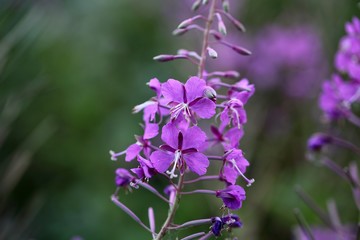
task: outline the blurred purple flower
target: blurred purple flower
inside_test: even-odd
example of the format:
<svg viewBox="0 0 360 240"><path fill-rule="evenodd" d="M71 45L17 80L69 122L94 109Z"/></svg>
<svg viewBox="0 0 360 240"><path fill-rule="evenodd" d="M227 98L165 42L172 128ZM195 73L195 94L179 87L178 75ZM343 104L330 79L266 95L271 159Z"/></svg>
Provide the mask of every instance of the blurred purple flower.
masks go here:
<svg viewBox="0 0 360 240"><path fill-rule="evenodd" d="M340 71L348 74L352 78L360 82L360 43L359 39L360 35L360 20L356 17L354 17L352 22L348 22L345 27L347 35L343 37L340 41L339 51L337 53L335 59L335 64L336 68Z"/></svg>
<svg viewBox="0 0 360 240"><path fill-rule="evenodd" d="M308 141L307 145L309 150L314 151L320 151L324 145L325 145L331 142L331 137L327 135L319 133L312 135Z"/></svg>
<svg viewBox="0 0 360 240"><path fill-rule="evenodd" d="M337 231L336 231L332 229L317 227L311 227L311 232L315 240L328 240L332 239L337 240L335 239L348 240L355 240L356 238L356 229L348 227L344 227L340 229L341 231L338 228ZM298 227L294 229L295 240L308 240L309 238L303 231L300 227Z"/></svg>
<svg viewBox="0 0 360 240"><path fill-rule="evenodd" d="M346 117L351 111L350 107L352 103L359 100L359 95L360 91L359 90L360 84L356 82L352 82L346 81L346 82L338 75L334 74L330 81L324 81L322 91L319 101L320 108L322 109L328 119L335 120L342 117Z"/></svg>

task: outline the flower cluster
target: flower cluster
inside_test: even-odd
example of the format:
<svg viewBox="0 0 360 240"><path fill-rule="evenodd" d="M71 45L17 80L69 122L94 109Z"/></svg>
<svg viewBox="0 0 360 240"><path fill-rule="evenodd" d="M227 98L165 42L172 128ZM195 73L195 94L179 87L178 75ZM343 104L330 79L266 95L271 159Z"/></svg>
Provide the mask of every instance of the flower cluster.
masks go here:
<svg viewBox="0 0 360 240"><path fill-rule="evenodd" d="M186 59L198 66L198 76L192 76L184 83L174 79L169 79L162 83L156 78L150 80L147 85L155 92L156 96L147 101L134 107L133 113L143 112L143 133L139 136L135 136L136 142L123 151L119 152L110 151L111 159L116 160L124 156L126 162L136 162L136 167L129 170L121 168L117 169L115 181L118 188L112 197L112 201L126 212L146 229L151 232L154 239L162 239L168 231L200 224L212 224L211 229L208 233L197 233L185 238L190 239L201 236L201 239L207 239L213 236L219 236L223 230L228 231L232 228L242 227L239 217L230 212L241 208L246 196L244 188L238 184L240 176L249 187L255 179L249 179L244 175L249 164L243 152L239 147L239 143L244 134L244 125L247 121L245 107L248 101L255 91L254 85L249 83L248 79L241 79L231 83L227 83L224 79L239 79L239 73L232 71L219 71L209 72L205 70L205 62L207 55L211 58L215 58L219 55L210 45L209 37L242 55L249 55L251 51L230 43L224 40L226 33L226 25L222 18L226 18L240 30L244 30L244 26L229 13L229 2L225 0L217 0L205 1L196 0L193 5L193 11L199 8L208 9L208 16L197 15L180 23L174 34L181 35L193 29L203 32L204 36L202 50L200 54L193 51L182 49L175 55L163 54L153 58L158 61L164 62L180 59ZM150 191L169 204L169 215L160 231L156 231L152 208L149 209L150 227L146 226L132 211L120 202L118 194L121 188L137 188L141 186ZM203 220L195 220L179 225L172 223L181 195L208 194L223 200L219 207L223 212L221 217L214 217ZM224 185L224 189L200 189L189 191L184 190L200 181L221 181ZM167 180L169 185L164 191L166 195L162 194L150 184L153 178L158 176ZM222 151L216 155L210 155L212 148L216 145L221 147ZM209 169L210 164L219 167L215 175ZM196 23L201 21L205 22L205 28ZM217 28L212 28L213 22L217 22Z"/></svg>
<svg viewBox="0 0 360 240"><path fill-rule="evenodd" d="M341 39L339 51L336 53L335 66L340 73L334 74L331 80L324 82L322 92L319 100L319 104L327 120L336 127L336 122L341 119L349 121L356 127L360 127L360 120L355 110L355 104L359 102L360 92L360 66L359 62L360 56L360 20L354 17L352 22L346 24L346 28L347 35ZM339 132L342 136L335 136L332 131L328 133L315 133L308 141L309 156L311 160L317 160L337 175L348 182L352 190L355 204L359 213L360 211L360 183L358 175L358 168L356 162L351 162L344 166L337 161L333 160L328 151L325 151L332 145L349 150L355 154L360 155L360 148L352 142L344 138L346 133L342 128ZM298 216L299 221L301 228L296 229L296 239L327 239L331 238L350 239L359 239L360 234L357 230L357 224L353 224L343 225L340 221L334 201L328 204L329 215L314 203L314 201L303 190L297 190L300 196L324 222L328 226L325 228L308 228L302 217Z"/></svg>
<svg viewBox="0 0 360 240"><path fill-rule="evenodd" d="M331 79L323 83L322 93L319 100L320 107L328 120L333 121L345 118L354 124L360 127L360 120L353 112L352 105L360 100L360 43L359 39L360 35L360 20L354 16L352 23L347 23L345 27L347 35L342 38L339 45L339 49L336 55L335 62L335 66L339 73L333 75Z"/></svg>

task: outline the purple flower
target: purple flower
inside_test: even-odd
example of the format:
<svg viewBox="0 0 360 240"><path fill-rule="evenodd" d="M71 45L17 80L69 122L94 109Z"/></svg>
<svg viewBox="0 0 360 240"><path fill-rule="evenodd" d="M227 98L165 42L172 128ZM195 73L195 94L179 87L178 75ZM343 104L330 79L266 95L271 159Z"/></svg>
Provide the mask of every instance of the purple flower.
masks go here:
<svg viewBox="0 0 360 240"><path fill-rule="evenodd" d="M129 185L134 179L134 178L127 169L119 168L115 171L116 176L115 177L115 182L117 186L121 187L125 187Z"/></svg>
<svg viewBox="0 0 360 240"><path fill-rule="evenodd" d="M253 84L249 84L249 83L248 79L245 78L232 85L232 87L229 91L228 95L230 96L230 99L233 98L239 99L243 104L246 104L249 99L255 92L255 87ZM245 90L239 91L238 89L247 89Z"/></svg>
<svg viewBox="0 0 360 240"><path fill-rule="evenodd" d="M321 95L319 101L320 108L323 110L327 117L331 120L335 120L342 117L346 117L350 111L350 107L352 103L359 100L360 88L360 84L355 82L345 82L340 76L335 74L330 81L324 82Z"/></svg>
<svg viewBox="0 0 360 240"><path fill-rule="evenodd" d="M314 134L308 141L308 145L307 143L308 149L310 149L312 151L320 151L324 145L325 145L331 142L331 137L327 135L319 133L318 134Z"/></svg>
<svg viewBox="0 0 360 240"><path fill-rule="evenodd" d="M221 232L226 225L228 230L230 230L233 228L238 228L242 227L242 223L237 215L233 214L230 214L226 216L221 218L219 217L213 217L211 218L212 222L211 230L215 237L216 236L220 236Z"/></svg>
<svg viewBox="0 0 360 240"><path fill-rule="evenodd" d="M311 227L311 232L315 240L320 240L337 239L348 240L352 240L356 239L356 229L352 227L347 226L337 229L336 231L332 229L320 227ZM309 238L308 234L305 234L303 230L299 227L298 227L294 229L295 240L308 240Z"/></svg>
<svg viewBox="0 0 360 240"><path fill-rule="evenodd" d="M211 131L215 137L216 141L216 143L221 143L226 151L227 150L234 148L237 148L241 139L243 137L244 133L243 129L240 129L236 127L230 129L226 132L222 131L214 126L211 126Z"/></svg>
<svg viewBox="0 0 360 240"><path fill-rule="evenodd" d="M177 119L182 113L187 121L191 120L195 122L195 113L198 117L206 119L211 118L215 113L216 104L205 96L204 98L204 92L206 89L206 83L204 80L197 77L190 77L185 84L173 79L170 79L162 85L162 93L167 102L170 107L171 105L170 113L172 119Z"/></svg>
<svg viewBox="0 0 360 240"><path fill-rule="evenodd" d="M221 221L229 227L232 228L238 228L242 227L242 222L241 222L239 217L237 215L233 214L230 214L226 216L221 218Z"/></svg>
<svg viewBox="0 0 360 240"><path fill-rule="evenodd" d="M131 145L124 151L117 153L113 152L115 151L110 151L112 161L113 160L117 160L117 157L122 156L120 155L126 154L125 160L127 161L131 161L143 150L144 153L146 157L149 157L151 151L149 138L150 139L151 139L158 135L159 127L157 124L153 123L147 123L145 126L144 131L144 135L142 136L135 136L137 142Z"/></svg>
<svg viewBox="0 0 360 240"><path fill-rule="evenodd" d="M245 194L245 190L240 186L236 185L230 185L225 189L216 191L216 197L218 197L222 199L225 206L229 208L229 209L236 210L240 208L241 208L242 204L242 200L243 202L246 198Z"/></svg>
<svg viewBox="0 0 360 240"><path fill-rule="evenodd" d="M238 176L242 176L247 182L247 186L251 186L251 184L256 180L252 179L248 179L244 174L246 170L246 167L250 166L249 165L249 163L244 156L242 151L239 149L232 149L228 151L227 151L224 156L225 163L224 164L223 170L220 175L220 178L224 180L229 184L233 185L235 184L238 177Z"/></svg>
<svg viewBox="0 0 360 240"><path fill-rule="evenodd" d="M177 166L182 174L188 166L192 172L198 173L196 174L201 175L206 174L206 170L209 165L209 161L206 156L198 151L205 143L206 139L206 135L199 127L195 126L189 128L185 130L178 130L174 123L169 123L163 127L161 138L166 144L160 146L161 151L154 151L149 158L158 172L165 172L172 163L173 165L172 171L167 171L171 178L178 176L175 173Z"/></svg>
<svg viewBox="0 0 360 240"><path fill-rule="evenodd" d="M159 114L160 116L161 117L168 114L168 110L165 108L161 107L160 108L161 104L165 104L164 98L161 98L161 85L160 81L156 78L152 78L147 84L156 94L156 97L154 97L147 101L134 107L133 109L133 113L137 113L143 110L144 111L143 120L146 122L154 121L155 119L156 114Z"/></svg>
<svg viewBox="0 0 360 240"><path fill-rule="evenodd" d="M342 72L347 73L350 77L360 81L360 64L359 60L360 56L360 43L359 39L360 35L360 20L354 16L352 23L347 23L345 27L347 35L342 38L339 45L339 50L336 55L335 60L335 65L338 70Z"/></svg>
<svg viewBox="0 0 360 240"><path fill-rule="evenodd" d="M138 155L137 158L138 163L139 161L139 166L140 167L131 169L131 171L137 175L139 179L144 179L142 180L149 179L153 176L156 175L157 172L150 161Z"/></svg>
<svg viewBox="0 0 360 240"><path fill-rule="evenodd" d="M222 219L219 217L213 217L212 220L213 225L211 226L211 230L215 237L216 236L220 236L221 232L222 228L223 230L223 224L224 226Z"/></svg>

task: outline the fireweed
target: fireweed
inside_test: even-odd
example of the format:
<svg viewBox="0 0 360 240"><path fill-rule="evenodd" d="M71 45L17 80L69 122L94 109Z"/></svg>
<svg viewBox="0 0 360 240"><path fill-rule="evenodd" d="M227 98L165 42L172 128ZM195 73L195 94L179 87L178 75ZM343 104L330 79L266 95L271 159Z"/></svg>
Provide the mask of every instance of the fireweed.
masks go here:
<svg viewBox="0 0 360 240"><path fill-rule="evenodd" d="M331 126L328 132L315 133L308 141L309 155L310 159L319 159L320 162L341 178L350 184L358 214L360 217L360 182L358 174L358 168L356 162L350 162L347 166L343 166L336 161L332 159L330 150L334 150L330 146L336 146L352 152L359 156L360 154L360 148L355 144L350 141L343 138L346 134L344 129L340 129L337 123L346 121L351 123L356 128L360 128L360 121L357 109L360 99L360 20L354 16L352 22L346 23L345 28L347 35L342 38L339 45L339 49L335 57L335 67L339 72L333 75L331 79L323 83L322 90L319 100L319 105L327 121ZM300 223L301 229L296 231L297 239L315 239L320 240L332 238L341 239L360 239L360 228L359 223L344 225L341 222L336 209L335 202L331 201L328 204L328 213L317 206L310 196L300 189L298 189L299 195L313 210L327 226L326 228L309 228L298 211L297 214ZM334 132L341 133L341 136L335 135Z"/></svg>
<svg viewBox="0 0 360 240"><path fill-rule="evenodd" d="M137 161L138 167L129 170L121 168L116 169L115 183L118 187L110 199L144 228L152 234L153 239L162 239L171 230L178 230L192 226L205 225L211 229L207 232L198 232L182 239L208 239L214 236L219 237L223 232L242 227L242 223L239 217L231 212L241 208L246 196L244 188L236 183L239 176L249 187L255 179L249 179L244 175L249 163L239 147L239 142L243 136L243 127L247 120L245 106L250 97L254 94L256 88L245 78L232 84L222 81L226 79L239 79L239 73L235 71L207 71L204 66L208 57L215 59L218 55L212 45L219 44L226 46L241 55L251 55L250 51L225 40L227 28L223 19L235 26L239 31L245 31L244 26L229 13L229 2L225 0L195 0L192 7L193 11L200 9L208 15L197 15L181 22L173 34L180 35L194 31L199 31L203 33L202 47L200 52L182 49L173 55L165 54L154 57L158 62L164 62L180 59L186 59L198 67L197 76L191 76L184 83L174 79L170 79L163 83L156 78L151 79L147 85L155 92L155 96L147 101L134 107L133 113L143 112L143 134L135 137L135 143L129 146L125 151L119 152L110 151L111 159L115 160L124 156L126 162ZM122 187L126 190L136 189L140 187L147 189L169 205L168 215L158 232L155 227L154 212L151 206L148 211L150 225L148 226L127 207L121 201L120 192ZM181 224L174 224L174 216L179 206L181 195L208 194L221 200L223 204L218 206L222 211L221 216L213 216L206 219L191 220ZM185 191L188 187L201 181L221 181L224 185L224 189L199 189L191 191ZM158 190L151 186L151 181L155 176L168 181L168 186L162 191ZM206 175L210 164L220 166L217 175ZM224 150L218 155L209 155L209 149L219 145ZM159 146L152 144L153 139L159 139L163 143ZM205 125L204 121L211 121Z"/></svg>

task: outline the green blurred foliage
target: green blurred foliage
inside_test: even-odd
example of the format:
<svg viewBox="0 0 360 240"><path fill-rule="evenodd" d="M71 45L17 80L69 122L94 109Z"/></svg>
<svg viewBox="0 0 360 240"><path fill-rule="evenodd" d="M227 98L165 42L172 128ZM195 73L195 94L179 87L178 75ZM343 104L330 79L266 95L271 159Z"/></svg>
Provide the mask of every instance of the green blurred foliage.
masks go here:
<svg viewBox="0 0 360 240"><path fill-rule="evenodd" d="M91 0L85 1L76 0L72 1L0 1L0 98L2 108L11 95L20 101L21 111L6 129L10 131L0 151L2 176L11 157L44 119L51 118L51 127L47 130L51 135L37 137L45 139L34 151L26 171L6 201L7 214L1 224L8 222L24 210L32 199L39 199L38 210L18 239L68 239L77 235L87 239L150 239L149 235L111 202L110 197L115 188L113 181L115 168L126 165L122 162L111 162L108 153L109 149L121 150L134 141L133 135L140 133L140 115L131 115L132 107L150 98L152 93L144 84L150 79L157 76L162 82L169 78L184 79L195 73L195 68L183 62L159 64L152 61L152 57L161 53L174 52L192 41L173 38L171 32L177 23L168 16L177 9L172 8L172 1ZM245 239L290 239L292 227L296 224L292 211L296 207L300 207L311 224L321 223L294 193L294 185L300 185L324 207L326 199L334 197L345 221L354 221L350 189L340 181L328 181L334 177L328 170L305 161L305 144L308 136L319 128L319 111L316 106L316 99L303 102L285 101L284 97L259 92L248 105L249 122L246 127L246 135L241 145L252 165L247 175L257 178L254 186L248 189L248 199L239 213L244 223L244 229L235 232ZM293 21L310 23L320 29L330 70L339 39L344 33L343 24L359 13L357 1L317 0L252 0L246 1L241 10L243 20L250 35L271 23L289 24ZM176 218L177 223L189 220L194 216L204 218L218 214L219 200L199 196L192 198L185 196ZM166 206L147 192L136 191L123 199L143 219L147 219L147 207L151 204L155 209L157 224L162 222L166 214ZM271 119L273 109L280 108L287 112L286 124L279 126ZM183 2L173 0L175 7ZM17 222L10 231L16 232ZM187 231L181 231L180 235L186 235ZM332 189L338 189L335 196ZM284 127L285 131L276 131Z"/></svg>

